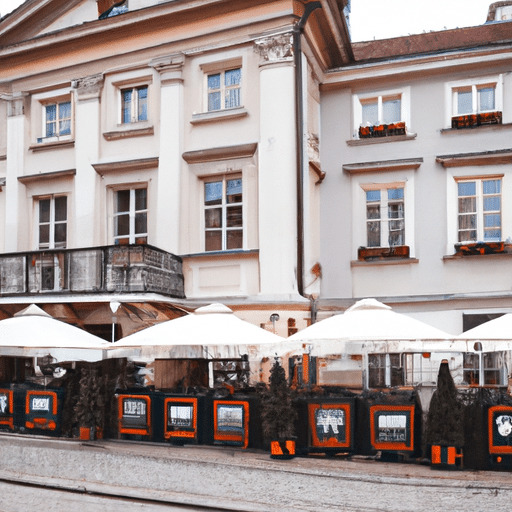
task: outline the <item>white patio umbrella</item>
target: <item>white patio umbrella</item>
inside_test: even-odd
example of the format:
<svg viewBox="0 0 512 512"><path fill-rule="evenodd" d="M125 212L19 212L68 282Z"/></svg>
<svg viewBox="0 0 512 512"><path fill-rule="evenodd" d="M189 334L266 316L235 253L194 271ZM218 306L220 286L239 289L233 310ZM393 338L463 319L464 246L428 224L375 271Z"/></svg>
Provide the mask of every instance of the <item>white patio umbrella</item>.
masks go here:
<svg viewBox="0 0 512 512"><path fill-rule="evenodd" d="M503 350L512 351L512 313L509 313L489 321L460 334L457 338L468 341L468 345L474 345L474 342L481 342L481 351L486 352L491 352Z"/></svg>
<svg viewBox="0 0 512 512"><path fill-rule="evenodd" d="M238 318L229 307L215 303L208 306L198 308L194 313L175 319L160 323L128 336L112 344L109 357L132 357L143 356L155 358L181 359L200 358L215 359L238 358L242 355L249 355L257 352L257 347L261 345L278 345L285 340L281 337Z"/></svg>
<svg viewBox="0 0 512 512"><path fill-rule="evenodd" d="M0 355L4 356L27 357L39 357L50 356L57 361L84 361L93 362L101 360L106 356L106 349L109 344L97 337L83 330L53 318L35 305L31 305L11 318L0 320Z"/></svg>

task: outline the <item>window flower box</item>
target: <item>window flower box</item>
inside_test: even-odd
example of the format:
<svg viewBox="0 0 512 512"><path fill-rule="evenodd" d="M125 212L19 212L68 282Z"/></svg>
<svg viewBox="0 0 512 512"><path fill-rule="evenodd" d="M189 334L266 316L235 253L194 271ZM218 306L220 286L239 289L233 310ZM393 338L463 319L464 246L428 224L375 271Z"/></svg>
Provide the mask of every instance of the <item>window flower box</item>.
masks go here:
<svg viewBox="0 0 512 512"><path fill-rule="evenodd" d="M488 112L484 113L465 115L457 116L452 118L452 129L471 128L477 126L496 124L502 124L502 112Z"/></svg>
<svg viewBox="0 0 512 512"><path fill-rule="evenodd" d="M508 244L504 242L476 242L474 243L460 244L455 244L455 255L465 255L463 256L475 255L496 254L512 252L512 244Z"/></svg>
<svg viewBox="0 0 512 512"><path fill-rule="evenodd" d="M383 247L360 247L358 250L358 261L368 261L389 258L409 258L410 255L409 246L405 246Z"/></svg>
<svg viewBox="0 0 512 512"><path fill-rule="evenodd" d="M401 135L405 135L406 131L405 122L398 122L398 123L375 125L371 126L361 126L359 129L359 138L363 139L368 138L384 137L389 136Z"/></svg>

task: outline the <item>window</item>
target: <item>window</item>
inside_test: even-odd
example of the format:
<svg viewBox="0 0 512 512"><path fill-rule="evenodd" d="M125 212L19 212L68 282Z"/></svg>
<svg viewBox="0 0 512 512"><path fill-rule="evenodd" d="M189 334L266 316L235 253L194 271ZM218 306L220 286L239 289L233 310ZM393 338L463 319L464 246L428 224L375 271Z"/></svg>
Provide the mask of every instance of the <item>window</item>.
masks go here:
<svg viewBox="0 0 512 512"><path fill-rule="evenodd" d="M71 135L71 118L72 116L71 101L64 102L46 105L44 109L45 113L45 137L49 138L52 137L58 137L67 135Z"/></svg>
<svg viewBox="0 0 512 512"><path fill-rule="evenodd" d="M48 249L65 248L67 240L67 196L53 196L48 198L40 198L38 201L38 249Z"/></svg>
<svg viewBox="0 0 512 512"><path fill-rule="evenodd" d="M401 362L401 354L368 354L368 370L369 388L391 387L404 385L404 373Z"/></svg>
<svg viewBox="0 0 512 512"><path fill-rule="evenodd" d="M454 82L447 85L448 89L447 93L451 95L450 120L451 128L455 129L471 127L490 124L501 124L502 120L502 76L480 79L465 81Z"/></svg>
<svg viewBox="0 0 512 512"><path fill-rule="evenodd" d="M114 244L143 244L147 243L147 188L132 188L128 189L115 191L114 198Z"/></svg>
<svg viewBox="0 0 512 512"><path fill-rule="evenodd" d="M207 74L206 78L207 82L207 110L210 111L233 108L241 106L241 68L235 68L211 74Z"/></svg>
<svg viewBox="0 0 512 512"><path fill-rule="evenodd" d="M506 385L506 380L507 371L505 361L504 354L500 352L488 353L465 353L463 360L463 380L465 384L470 385L496 385L494 386ZM480 375L480 367L483 367L483 376Z"/></svg>
<svg viewBox="0 0 512 512"><path fill-rule="evenodd" d="M147 121L148 117L147 103L148 99L148 85L121 90L121 98L122 124L138 122L143 121Z"/></svg>
<svg viewBox="0 0 512 512"><path fill-rule="evenodd" d="M353 97L353 104L354 126L353 137L361 139L384 137L400 135L407 135L410 123L410 87L406 87L399 89L376 92L365 94L355 94ZM415 134L410 134L411 138Z"/></svg>
<svg viewBox="0 0 512 512"><path fill-rule="evenodd" d="M242 177L225 177L214 181L205 182L204 187L205 242L205 251L217 251L243 248L243 226Z"/></svg>
<svg viewBox="0 0 512 512"><path fill-rule="evenodd" d="M405 245L404 204L404 188L388 188L379 190L370 190L366 191L366 217L367 247L392 247Z"/></svg>
<svg viewBox="0 0 512 512"><path fill-rule="evenodd" d="M501 241L501 179L474 179L476 180L458 181L458 242L474 242L478 241L491 242Z"/></svg>

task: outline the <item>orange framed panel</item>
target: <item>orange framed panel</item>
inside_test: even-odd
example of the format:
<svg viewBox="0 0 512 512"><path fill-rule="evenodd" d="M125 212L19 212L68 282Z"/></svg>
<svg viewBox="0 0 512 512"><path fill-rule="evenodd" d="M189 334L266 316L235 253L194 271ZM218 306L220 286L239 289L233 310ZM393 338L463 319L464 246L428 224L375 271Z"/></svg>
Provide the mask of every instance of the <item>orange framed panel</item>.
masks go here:
<svg viewBox="0 0 512 512"><path fill-rule="evenodd" d="M249 403L245 401L213 400L214 426L214 442L229 444L235 444L247 449L249 438Z"/></svg>
<svg viewBox="0 0 512 512"><path fill-rule="evenodd" d="M7 389L0 389L0 425L5 425L12 429L14 428L14 403L13 390Z"/></svg>
<svg viewBox="0 0 512 512"><path fill-rule="evenodd" d="M151 435L151 397L147 395L118 394L118 412L119 432L122 434Z"/></svg>
<svg viewBox="0 0 512 512"><path fill-rule="evenodd" d="M488 409L488 428L489 450L489 454L512 454L512 406L500 405L493 406Z"/></svg>
<svg viewBox="0 0 512 512"><path fill-rule="evenodd" d="M177 438L182 438L195 439L197 435L198 398L173 397L164 399L164 439Z"/></svg>
<svg viewBox="0 0 512 512"><path fill-rule="evenodd" d="M321 403L308 403L308 418L310 433L310 443L312 447L319 448L350 448L352 438L351 433L352 423L350 403L332 403L325 402Z"/></svg>
<svg viewBox="0 0 512 512"><path fill-rule="evenodd" d="M26 416L25 427L31 429L57 430L58 401L58 397L56 392L45 390L27 390L25 401L25 414Z"/></svg>
<svg viewBox="0 0 512 512"><path fill-rule="evenodd" d="M375 450L396 451L414 451L414 421L415 405L374 405L370 407L370 429L371 445Z"/></svg>

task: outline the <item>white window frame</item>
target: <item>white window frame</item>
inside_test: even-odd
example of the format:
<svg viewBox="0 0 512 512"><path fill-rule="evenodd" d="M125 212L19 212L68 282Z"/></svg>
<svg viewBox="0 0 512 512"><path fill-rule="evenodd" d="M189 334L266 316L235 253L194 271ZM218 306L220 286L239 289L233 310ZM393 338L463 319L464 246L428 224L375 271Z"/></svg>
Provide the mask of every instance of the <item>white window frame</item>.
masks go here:
<svg viewBox="0 0 512 512"><path fill-rule="evenodd" d="M503 177L491 175L489 176L482 176L455 178L456 183L457 201L457 243L496 242L503 240ZM467 239L459 240L460 227L459 220L461 213L458 205L460 197L458 191L458 187L459 183L468 183L475 182L476 193L474 197L476 198L476 240ZM500 180L500 194L487 194L487 196L495 196L499 195L500 199L500 210L486 210L487 213L494 214L499 213L500 217L500 222L501 236L499 239L495 238L489 239L485 239L484 210L484 204L483 181L493 181ZM462 196L466 198L471 196Z"/></svg>
<svg viewBox="0 0 512 512"><path fill-rule="evenodd" d="M212 114L230 110L243 108L244 78L244 69L241 56L234 58L221 61L205 63L200 65L203 75L203 113ZM209 110L209 98L208 77L217 74L221 74L220 81L221 108ZM225 107L226 91L232 89L238 89L240 98L239 104L233 107ZM225 86L225 73L239 68L241 75L239 84L232 86Z"/></svg>
<svg viewBox="0 0 512 512"><path fill-rule="evenodd" d="M145 243L146 245L149 241L149 191L147 182L142 184L132 185L119 185L111 188L112 196L112 237L114 245L119 244L119 240L128 238L128 244ZM126 191L130 191L129 210L127 211L117 212L117 194L122 191ZM121 215L125 215L129 214L129 233L126 235L116 235L116 226L117 218ZM135 190L146 189L146 209L136 210ZM136 214L146 213L146 233L135 233L135 226ZM146 238L146 242L136 242L140 238Z"/></svg>
<svg viewBox="0 0 512 512"><path fill-rule="evenodd" d="M131 87L122 87L119 89L120 99L120 124L125 125L134 123L147 122L149 117L149 84L143 84ZM130 91L132 95L132 98L130 102L130 119L128 122L124 120L123 110L124 104L123 96L126 91ZM146 119L139 119L139 108L140 98L139 91L146 88Z"/></svg>
<svg viewBox="0 0 512 512"><path fill-rule="evenodd" d="M406 193L405 182L392 182L394 183L376 184L360 184L365 194L365 207L364 211L365 223L365 242L362 246L369 248L367 232L369 222L374 222L378 220L380 223L380 245L370 247L390 247L389 243L390 221L395 220L389 217L388 210L389 203L397 202L397 200L388 200L387 191L391 189L403 189L403 198L401 202L404 206L404 215L403 219L404 225L403 246L408 245L407 225L406 220L408 216L406 205ZM380 219L367 219L367 208L369 203L366 199L366 194L373 191L380 191L381 196L380 201L374 203L380 205Z"/></svg>
<svg viewBox="0 0 512 512"><path fill-rule="evenodd" d="M34 198L35 216L35 225L36 245L38 250L65 249L68 243L69 228L68 209L69 203L67 194L53 194L49 195L39 196ZM56 220L55 209L55 200L59 198L66 198L66 216L65 220ZM50 200L49 222L41 222L40 213L40 202ZM64 242L57 243L55 239L55 226L65 224L66 228L66 238ZM47 225L49 226L49 239L48 243L41 243L40 238L40 226Z"/></svg>
<svg viewBox="0 0 512 512"><path fill-rule="evenodd" d="M244 185L244 181L241 170L240 172L213 176L203 180L203 217L203 247L205 252L229 251L234 250L241 250L244 248L245 232L245 205L244 198L245 194ZM222 181L222 196L220 205L206 205L206 184L211 183L218 182ZM234 203L227 203L227 182L231 180L236 180L238 179L242 180L242 201ZM242 217L241 215L242 226L227 227L227 211L230 206L233 207L241 207L242 211ZM217 209L221 207L221 227L207 228L205 219L207 210ZM221 232L221 249L207 250L206 245L206 232ZM242 242L241 247L227 249L228 239L227 235L229 231L242 231Z"/></svg>
<svg viewBox="0 0 512 512"><path fill-rule="evenodd" d="M410 99L410 86L397 89L393 89L354 94L352 99L353 107L353 139L359 139L359 129L363 124L363 105L377 100L378 106L378 110L379 124L384 123L383 118L383 102L389 99L395 99L399 97L401 101L401 118L399 122L405 122L406 133L411 132Z"/></svg>
<svg viewBox="0 0 512 512"><path fill-rule="evenodd" d="M475 114L487 112L503 112L503 74L498 75L489 76L472 79L461 80L447 83L445 85L445 126L450 129L452 125L452 118L462 115L471 115L469 114L458 114L458 100L457 95L459 91L471 88L473 94L472 98L473 110L471 114ZM478 90L490 86L495 86L495 104L494 109L489 111L483 110L479 110L478 105L478 95L476 94Z"/></svg>
<svg viewBox="0 0 512 512"><path fill-rule="evenodd" d="M36 134L36 140L37 144L43 144L53 142L74 140L75 99L74 94L68 89L63 89L56 91L54 90L34 95L32 106L34 110L35 124L32 125ZM46 107L53 105L57 105L69 102L71 107L70 126L70 133L62 135L59 132L58 106L57 109L56 125L57 127L55 136L47 136L47 132ZM39 126L36 125L38 121Z"/></svg>

